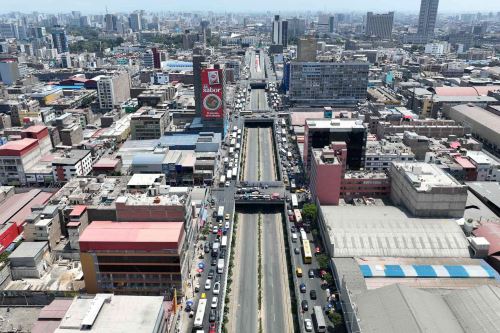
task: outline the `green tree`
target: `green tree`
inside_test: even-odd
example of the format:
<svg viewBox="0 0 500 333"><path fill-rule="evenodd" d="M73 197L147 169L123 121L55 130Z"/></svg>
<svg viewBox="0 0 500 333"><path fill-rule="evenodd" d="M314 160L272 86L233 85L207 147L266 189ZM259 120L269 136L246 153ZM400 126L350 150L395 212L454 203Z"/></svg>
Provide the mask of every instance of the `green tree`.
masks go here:
<svg viewBox="0 0 500 333"><path fill-rule="evenodd" d="M323 278L328 284L329 285L333 285L334 283L333 277L331 273L326 273L323 277Z"/></svg>
<svg viewBox="0 0 500 333"><path fill-rule="evenodd" d="M328 267L330 259L326 254L319 254L316 256L319 267L324 270L328 269Z"/></svg>
<svg viewBox="0 0 500 333"><path fill-rule="evenodd" d="M315 221L317 217L317 206L314 204L305 204L303 207L302 211L302 215L306 220L311 221Z"/></svg>
<svg viewBox="0 0 500 333"><path fill-rule="evenodd" d="M338 313L334 311L330 311L327 316L334 325L335 326L340 326L342 323L342 316Z"/></svg>

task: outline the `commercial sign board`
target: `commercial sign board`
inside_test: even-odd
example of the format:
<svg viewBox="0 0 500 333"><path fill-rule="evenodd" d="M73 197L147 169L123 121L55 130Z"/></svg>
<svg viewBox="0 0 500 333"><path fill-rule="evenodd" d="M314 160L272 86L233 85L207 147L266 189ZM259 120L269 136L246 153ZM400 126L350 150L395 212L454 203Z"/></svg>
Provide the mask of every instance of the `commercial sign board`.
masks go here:
<svg viewBox="0 0 500 333"><path fill-rule="evenodd" d="M207 119L222 119L224 115L223 114L223 93L222 70L218 69L203 69L201 73L202 89L202 118Z"/></svg>

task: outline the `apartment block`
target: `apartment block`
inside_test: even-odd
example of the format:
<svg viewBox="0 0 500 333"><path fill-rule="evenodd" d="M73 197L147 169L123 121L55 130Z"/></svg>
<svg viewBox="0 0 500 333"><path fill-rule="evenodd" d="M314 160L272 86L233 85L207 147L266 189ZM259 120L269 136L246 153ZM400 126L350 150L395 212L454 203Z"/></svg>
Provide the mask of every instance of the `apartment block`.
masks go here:
<svg viewBox="0 0 500 333"><path fill-rule="evenodd" d="M413 161L415 157L410 148L400 142L391 142L385 139L378 141L368 141L366 146L365 163L364 169L368 171L383 171L389 169L392 161Z"/></svg>
<svg viewBox="0 0 500 333"><path fill-rule="evenodd" d="M60 182L66 182L74 177L81 176L85 176L89 174L92 170L92 158L90 150L81 150L76 149L65 152L61 157L57 158L52 161L52 170L55 181Z"/></svg>
<svg viewBox="0 0 500 333"><path fill-rule="evenodd" d="M131 133L131 138L134 140L144 140L159 139L164 133L167 128L168 124L168 112L164 110L159 110L149 107L141 107L137 112L132 115L130 123Z"/></svg>

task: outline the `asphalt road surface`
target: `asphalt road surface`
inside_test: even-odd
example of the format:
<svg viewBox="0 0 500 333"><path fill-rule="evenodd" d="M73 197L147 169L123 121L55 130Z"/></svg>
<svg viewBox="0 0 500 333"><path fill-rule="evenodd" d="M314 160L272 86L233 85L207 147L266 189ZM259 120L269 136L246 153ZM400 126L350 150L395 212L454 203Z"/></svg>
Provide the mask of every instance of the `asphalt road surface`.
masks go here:
<svg viewBox="0 0 500 333"><path fill-rule="evenodd" d="M290 306L288 302L288 282L286 274L286 260L284 250L284 245L281 221L281 214L262 214L263 230L263 304L264 309L263 320L263 332L289 332L293 331L292 324L292 319L290 311Z"/></svg>
<svg viewBox="0 0 500 333"><path fill-rule="evenodd" d="M238 230L238 235L243 235L236 240L242 243L238 246L240 250L237 258L239 261L234 267L239 270L239 280L237 281L237 305L234 328L233 332L244 333L256 333L258 330L258 319L257 315L258 303L257 295L258 287L258 267L257 263L258 257L258 248L257 244L258 238L257 230L258 222L258 214L238 214Z"/></svg>

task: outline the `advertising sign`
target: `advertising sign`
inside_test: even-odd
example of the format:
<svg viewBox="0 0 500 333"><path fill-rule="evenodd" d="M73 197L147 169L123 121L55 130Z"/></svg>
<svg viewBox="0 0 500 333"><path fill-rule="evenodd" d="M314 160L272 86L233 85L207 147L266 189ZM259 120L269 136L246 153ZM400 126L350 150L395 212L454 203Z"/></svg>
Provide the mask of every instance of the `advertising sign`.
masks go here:
<svg viewBox="0 0 500 333"><path fill-rule="evenodd" d="M207 119L223 119L223 94L222 71L219 69L203 69L201 73L202 89L202 118Z"/></svg>

